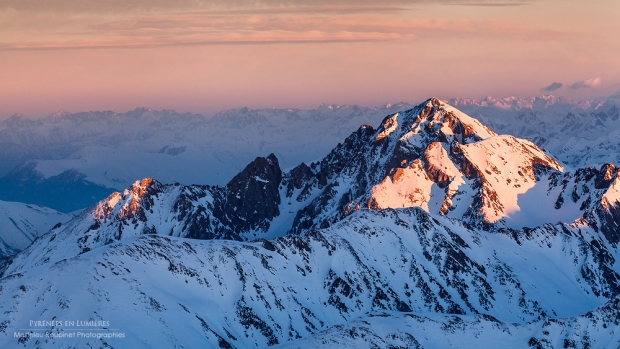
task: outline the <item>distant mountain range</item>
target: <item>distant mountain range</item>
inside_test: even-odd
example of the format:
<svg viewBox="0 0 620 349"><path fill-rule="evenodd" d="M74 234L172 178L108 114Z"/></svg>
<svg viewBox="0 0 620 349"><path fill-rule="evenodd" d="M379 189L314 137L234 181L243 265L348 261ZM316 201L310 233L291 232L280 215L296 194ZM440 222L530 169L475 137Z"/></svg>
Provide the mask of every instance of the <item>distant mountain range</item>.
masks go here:
<svg viewBox="0 0 620 349"><path fill-rule="evenodd" d="M222 112L210 118L199 115L141 108L125 113L102 112L58 113L40 120L32 120L16 115L0 123L0 200L19 201L47 206L63 212L70 212L87 207L117 190L121 190L139 178L154 177L164 183L223 185L254 158L274 152L283 169L290 169L302 162L309 163L319 159L361 124L377 124L385 115L413 107L406 103L373 107L324 105L314 110L282 109L235 109ZM495 132L528 139L555 156L563 165L575 168L591 165L599 166L606 162L620 163L620 124L618 107L614 99L578 102L547 96L525 99L512 97L500 99L489 97L481 100L453 99L448 102L482 121Z"/></svg>
<svg viewBox="0 0 620 349"><path fill-rule="evenodd" d="M284 170L276 154L256 158L225 185L164 184L148 177L135 182L123 191L113 193L65 224L57 225L19 253L0 260L0 306L5 316L0 327L2 346L38 347L42 343L33 335L14 336L15 329L27 329L30 319L88 319L109 324L100 326L102 333L123 332L124 338L66 338L63 326L42 326L58 337L45 339L45 346L72 346L130 348L143 346L244 348L282 345L287 348L378 347L434 348L438 347L573 348L618 347L620 280L620 169L610 163L595 167L567 168L531 141L493 132L488 126L433 97L418 106L385 116L377 128L363 124L320 159Z"/></svg>
<svg viewBox="0 0 620 349"><path fill-rule="evenodd" d="M607 162L620 163L620 99L614 98L576 102L551 96L543 96L538 98L521 99L512 97L503 99L488 97L482 100L452 99L449 103L481 121L498 133L504 133L530 140L554 155L561 163L574 168L592 165L599 166Z"/></svg>

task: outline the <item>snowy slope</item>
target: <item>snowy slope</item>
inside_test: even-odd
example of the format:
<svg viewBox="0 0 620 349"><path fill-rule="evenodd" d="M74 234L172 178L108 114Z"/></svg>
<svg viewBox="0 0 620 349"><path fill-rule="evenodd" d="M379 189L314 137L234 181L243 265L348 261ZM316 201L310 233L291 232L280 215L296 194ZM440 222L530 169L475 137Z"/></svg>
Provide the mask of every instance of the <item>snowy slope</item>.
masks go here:
<svg viewBox="0 0 620 349"><path fill-rule="evenodd" d="M510 134L517 137L529 139L555 156L561 162L574 168L586 166L599 166L605 163L620 163L620 142L620 100L613 98L576 102L560 97L543 96L524 99L514 97L504 98L487 97L481 100L456 98L450 100L450 104L475 117L497 132Z"/></svg>
<svg viewBox="0 0 620 349"><path fill-rule="evenodd" d="M69 214L65 214L46 207L35 205L31 205L15 202L0 201L0 257L8 256L24 249L36 238L49 230L58 223L64 223L74 217Z"/></svg>
<svg viewBox="0 0 620 349"><path fill-rule="evenodd" d="M57 262L31 268L24 267L7 271L1 281L0 308L5 315L0 340L5 348L19 342L13 335L15 329L29 329L29 319L85 319L109 321L106 332L123 332L127 338L105 340L60 338L46 342L46 347L101 345L105 342L115 348L148 346L167 347L217 347L226 343L232 347L263 347L305 337L371 313L384 310L418 314L461 314L466 315L485 314L500 326L535 321L548 317L573 317L603 306L617 294L620 286L617 263L618 251L592 229L574 229L567 226L549 226L532 231L500 234L468 229L456 221L445 218L434 218L419 208L380 211L362 210L334 226L307 234L253 242L205 241L150 235L127 239ZM48 331L63 331L62 326L44 326ZM38 347L33 338L24 342L27 347ZM585 323L600 328L603 324L584 319Z"/></svg>
<svg viewBox="0 0 620 349"><path fill-rule="evenodd" d="M548 319L522 324L501 322L489 315L476 315L472 316L427 314L423 315L381 312L349 322L343 325L338 325L310 337L283 344L277 348L297 349L314 348L404 348L419 349L444 348L467 349L492 348L518 349L523 348L542 348L546 349L565 348L582 348L603 349L620 347L620 336L617 332L617 327L620 323L620 301L616 298L604 306L577 317L558 319Z"/></svg>

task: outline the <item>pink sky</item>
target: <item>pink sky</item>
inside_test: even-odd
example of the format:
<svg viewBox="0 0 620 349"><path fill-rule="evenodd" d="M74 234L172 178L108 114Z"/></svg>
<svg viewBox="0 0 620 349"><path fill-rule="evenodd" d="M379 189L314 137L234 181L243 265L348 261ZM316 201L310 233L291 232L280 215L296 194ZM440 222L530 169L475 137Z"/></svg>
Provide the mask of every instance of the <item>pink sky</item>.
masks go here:
<svg viewBox="0 0 620 349"><path fill-rule="evenodd" d="M525 97L549 93L579 99L611 95L620 89L620 2L616 0L533 0L529 1L459 0L448 1L400 0L378 2L339 0L290 1L278 0L251 1L79 0L2 0L0 6L0 120L18 112L36 118L61 110L72 112L95 110L125 111L139 106L211 114L219 110L243 106L312 108L324 103L373 105L401 101L416 102L431 96L447 99L452 97L517 96ZM561 86L553 82L561 83L563 87L545 93L541 88Z"/></svg>

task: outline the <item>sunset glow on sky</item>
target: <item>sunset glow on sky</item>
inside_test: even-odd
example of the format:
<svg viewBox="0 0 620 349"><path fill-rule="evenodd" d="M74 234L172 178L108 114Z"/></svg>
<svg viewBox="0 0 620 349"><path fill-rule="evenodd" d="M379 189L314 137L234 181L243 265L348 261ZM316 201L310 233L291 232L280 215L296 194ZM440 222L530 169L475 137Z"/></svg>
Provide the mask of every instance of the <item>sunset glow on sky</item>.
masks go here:
<svg viewBox="0 0 620 349"><path fill-rule="evenodd" d="M431 96L447 99L452 97L517 96L525 97L551 93L577 100L611 95L620 91L620 0L520 0L384 1L315 0L305 1L266 0L261 1L71 0L0 0L0 120L18 112L37 119L60 110L72 112L91 110L125 111L141 106L210 115L223 109L245 106L252 107L313 108L323 103L374 105L399 101L416 102Z"/></svg>

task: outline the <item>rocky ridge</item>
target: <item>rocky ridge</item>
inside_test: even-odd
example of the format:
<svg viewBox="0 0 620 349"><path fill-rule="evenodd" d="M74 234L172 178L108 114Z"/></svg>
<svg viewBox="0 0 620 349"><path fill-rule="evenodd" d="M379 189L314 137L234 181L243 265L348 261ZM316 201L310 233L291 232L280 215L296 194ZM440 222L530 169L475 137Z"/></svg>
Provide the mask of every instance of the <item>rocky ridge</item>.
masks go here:
<svg viewBox="0 0 620 349"><path fill-rule="evenodd" d="M620 199L618 169L609 163L600 169L583 168L573 172L565 171L560 164L531 142L504 135L497 135L476 120L436 99L431 99L415 108L386 117L378 129L366 125L361 127L319 162L299 165L287 173L282 173L275 155L256 159L224 187L165 185L151 179L140 180L121 193L115 193L83 213L81 217L58 229L53 237L74 246L73 253L79 253L125 238L147 233L203 239L224 239L243 240L281 236L287 233L298 234L312 229L328 227L361 208L382 209L390 208L419 207L428 212L457 219L470 226L488 230L532 228L549 223L565 222L577 226L588 226L603 233L614 246L620 241L618 203ZM38 261L61 259L68 256L38 256Z"/></svg>

